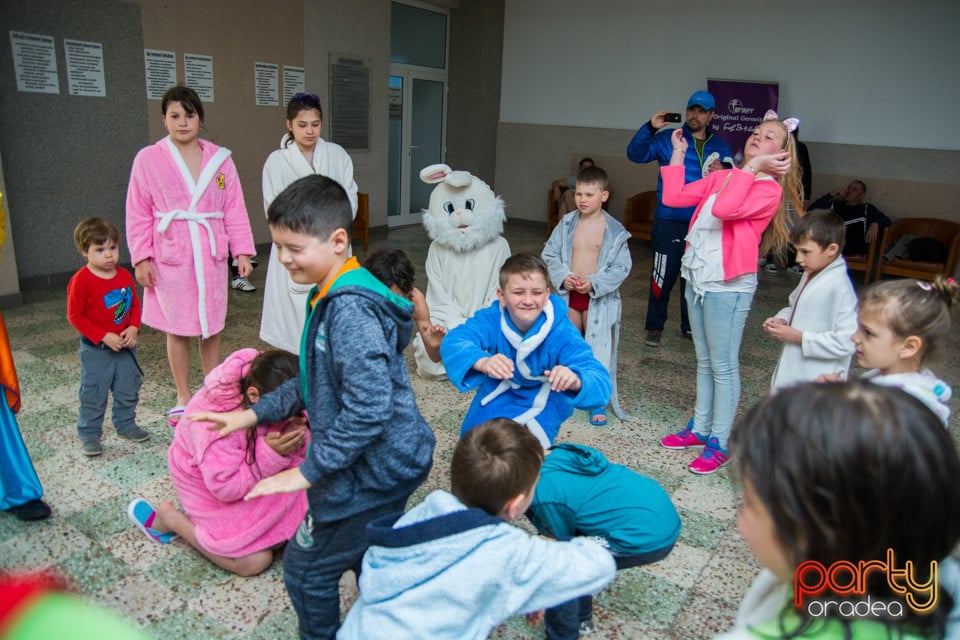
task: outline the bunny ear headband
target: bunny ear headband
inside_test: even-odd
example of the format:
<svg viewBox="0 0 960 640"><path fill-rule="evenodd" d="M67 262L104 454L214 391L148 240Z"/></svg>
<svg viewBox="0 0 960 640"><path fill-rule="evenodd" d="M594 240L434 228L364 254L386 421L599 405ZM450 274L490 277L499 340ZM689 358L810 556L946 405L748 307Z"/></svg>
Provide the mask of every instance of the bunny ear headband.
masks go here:
<svg viewBox="0 0 960 640"><path fill-rule="evenodd" d="M790 133L794 132L798 127L800 122L799 119L791 117L783 120L782 123ZM779 120L779 117L774 110L770 109L765 114L763 118L764 121L769 120Z"/></svg>

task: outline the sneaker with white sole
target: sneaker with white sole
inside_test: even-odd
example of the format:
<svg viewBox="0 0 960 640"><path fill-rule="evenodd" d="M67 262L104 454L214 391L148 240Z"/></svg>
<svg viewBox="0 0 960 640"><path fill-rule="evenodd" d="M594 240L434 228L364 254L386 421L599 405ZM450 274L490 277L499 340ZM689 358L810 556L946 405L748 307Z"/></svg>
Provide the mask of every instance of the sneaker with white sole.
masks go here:
<svg viewBox="0 0 960 640"><path fill-rule="evenodd" d="M730 457L729 451L720 447L717 437L709 437L704 448L699 457L694 460L689 466L690 471L697 474L709 474L713 473L728 462Z"/></svg>
<svg viewBox="0 0 960 640"><path fill-rule="evenodd" d="M232 278L231 287L236 290L246 292L251 292L256 291L256 286L249 282L247 278L240 276Z"/></svg>
<svg viewBox="0 0 960 640"><path fill-rule="evenodd" d="M661 439L660 443L664 448L673 449L685 449L693 447L701 447L706 445L707 441L707 437L696 433L692 429L693 419L691 418L686 427L681 431L677 433L668 435Z"/></svg>

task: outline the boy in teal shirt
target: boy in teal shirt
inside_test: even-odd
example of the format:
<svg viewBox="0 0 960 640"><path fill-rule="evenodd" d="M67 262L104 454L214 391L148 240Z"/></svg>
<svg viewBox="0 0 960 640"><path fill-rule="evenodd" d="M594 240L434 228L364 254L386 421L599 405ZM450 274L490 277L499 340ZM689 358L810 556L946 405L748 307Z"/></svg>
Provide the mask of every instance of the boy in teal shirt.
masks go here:
<svg viewBox="0 0 960 640"><path fill-rule="evenodd" d="M667 556L678 539L681 527L680 518L668 495L658 483L637 473L622 465L611 464L602 452L584 445L565 443L554 446L546 455L535 494L527 515L540 533L561 540L568 540L576 536L590 536L602 539L615 558L617 570L656 562ZM592 630L592 596L588 595L547 610L545 617L547 640L575 640L581 632L587 633Z"/></svg>

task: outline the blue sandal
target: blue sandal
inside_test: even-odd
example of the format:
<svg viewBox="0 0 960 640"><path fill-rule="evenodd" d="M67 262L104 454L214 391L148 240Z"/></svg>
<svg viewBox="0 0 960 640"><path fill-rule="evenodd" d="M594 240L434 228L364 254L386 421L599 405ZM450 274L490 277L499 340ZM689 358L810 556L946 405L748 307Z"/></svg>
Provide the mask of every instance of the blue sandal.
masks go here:
<svg viewBox="0 0 960 640"><path fill-rule="evenodd" d="M152 540L162 544L166 544L178 537L174 531L162 532L156 530L151 527L155 518L156 510L147 502L141 498L137 498L128 505L127 513L132 522Z"/></svg>
<svg viewBox="0 0 960 640"><path fill-rule="evenodd" d="M591 411L590 424L595 427L601 427L607 425L607 416L604 408L599 410ZM598 420L597 417L602 416L602 419Z"/></svg>

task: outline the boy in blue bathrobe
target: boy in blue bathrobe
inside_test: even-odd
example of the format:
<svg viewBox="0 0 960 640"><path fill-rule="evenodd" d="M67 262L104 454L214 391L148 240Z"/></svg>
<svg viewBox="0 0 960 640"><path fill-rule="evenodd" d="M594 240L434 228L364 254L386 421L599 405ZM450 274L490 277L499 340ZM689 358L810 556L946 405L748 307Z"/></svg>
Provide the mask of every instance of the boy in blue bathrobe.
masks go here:
<svg viewBox="0 0 960 640"><path fill-rule="evenodd" d="M462 423L461 437L475 426L492 418L508 417L526 426L546 449L552 445L562 422L571 416L574 410L607 405L612 389L609 372L593 355L591 349L568 318L566 304L559 296L550 294L548 268L540 257L529 254L517 254L506 260L500 270L497 300L451 331L441 343L441 356L449 378L460 391L478 390Z"/></svg>

